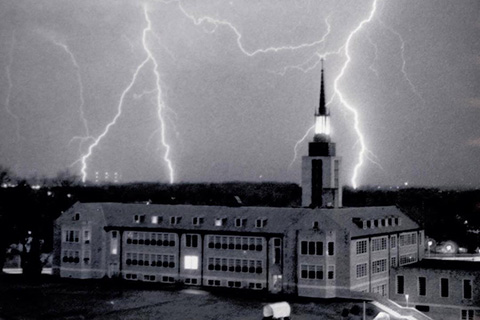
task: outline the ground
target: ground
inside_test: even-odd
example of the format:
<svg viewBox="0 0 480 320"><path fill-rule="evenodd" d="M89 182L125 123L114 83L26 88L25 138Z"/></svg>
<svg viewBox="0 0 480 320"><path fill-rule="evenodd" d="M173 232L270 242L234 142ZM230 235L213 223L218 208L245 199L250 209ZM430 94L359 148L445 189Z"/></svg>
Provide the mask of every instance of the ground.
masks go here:
<svg viewBox="0 0 480 320"><path fill-rule="evenodd" d="M220 291L208 291L191 288L167 287L155 284L129 283L114 281L60 279L45 275L37 282L26 281L22 275L0 275L0 320L21 319L160 319L178 320L199 319L262 320L262 309L265 304L279 301L278 297L266 296L264 293L226 290ZM361 317L353 316L342 318L341 313L344 308L350 309L355 305L362 306L360 302L340 300L294 300L283 297L292 305L292 319L298 320L317 319L361 319ZM373 313L372 306L368 306L369 314Z"/></svg>

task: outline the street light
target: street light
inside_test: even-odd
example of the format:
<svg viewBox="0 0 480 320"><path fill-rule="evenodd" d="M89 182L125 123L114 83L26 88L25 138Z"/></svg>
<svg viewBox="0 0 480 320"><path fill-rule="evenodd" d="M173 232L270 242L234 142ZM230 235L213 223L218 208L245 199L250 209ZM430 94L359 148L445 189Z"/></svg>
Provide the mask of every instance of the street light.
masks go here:
<svg viewBox="0 0 480 320"><path fill-rule="evenodd" d="M408 303L409 295L407 294L405 294L406 302L406 306L408 309Z"/></svg>
<svg viewBox="0 0 480 320"><path fill-rule="evenodd" d="M428 255L430 258L431 254L431 246L433 245L433 241L430 240L427 242L428 246Z"/></svg>

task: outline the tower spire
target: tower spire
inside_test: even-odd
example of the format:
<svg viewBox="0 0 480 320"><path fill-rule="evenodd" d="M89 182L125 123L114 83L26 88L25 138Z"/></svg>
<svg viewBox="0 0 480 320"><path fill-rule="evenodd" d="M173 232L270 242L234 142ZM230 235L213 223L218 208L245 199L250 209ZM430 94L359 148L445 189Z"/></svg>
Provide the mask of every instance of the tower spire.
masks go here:
<svg viewBox="0 0 480 320"><path fill-rule="evenodd" d="M321 85L320 92L319 111L319 115L326 115L326 106L325 101L324 82L324 68L323 63L324 61L322 57L321 64L322 68L321 69Z"/></svg>

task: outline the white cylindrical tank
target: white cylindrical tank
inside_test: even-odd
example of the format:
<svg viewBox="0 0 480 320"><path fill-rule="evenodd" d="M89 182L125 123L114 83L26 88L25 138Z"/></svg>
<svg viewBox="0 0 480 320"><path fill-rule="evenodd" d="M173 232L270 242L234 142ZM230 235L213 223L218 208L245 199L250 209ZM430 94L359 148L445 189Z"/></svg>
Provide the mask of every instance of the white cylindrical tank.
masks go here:
<svg viewBox="0 0 480 320"><path fill-rule="evenodd" d="M290 305L286 302L279 302L277 303L269 304L263 307L263 316L266 317L273 317L273 319L279 319L283 318L290 317L291 309Z"/></svg>

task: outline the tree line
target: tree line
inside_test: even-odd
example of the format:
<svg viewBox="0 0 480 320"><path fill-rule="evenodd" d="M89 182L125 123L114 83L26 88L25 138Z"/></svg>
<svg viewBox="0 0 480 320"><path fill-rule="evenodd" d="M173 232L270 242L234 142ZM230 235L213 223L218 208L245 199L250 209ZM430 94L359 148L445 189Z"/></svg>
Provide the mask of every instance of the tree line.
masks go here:
<svg viewBox="0 0 480 320"><path fill-rule="evenodd" d="M53 244L53 221L76 202L145 202L163 204L179 204L237 206L299 207L301 203L301 187L293 183L266 182L262 183L239 182L219 183L181 183L172 185L155 183L137 183L102 185L81 185L79 178L66 172L60 173L56 178L28 181L24 179L13 178L8 169L0 167L0 268L4 264L7 249L13 244L18 244L21 249L23 273L35 275L41 271L42 263L39 258L41 252L51 252ZM480 190L446 190L431 188L388 189L364 188L355 190L347 187L344 191L343 202L345 207L384 206L395 205L425 228L427 235L438 241L453 240L472 251L480 245L480 235L474 231L480 229Z"/></svg>

